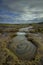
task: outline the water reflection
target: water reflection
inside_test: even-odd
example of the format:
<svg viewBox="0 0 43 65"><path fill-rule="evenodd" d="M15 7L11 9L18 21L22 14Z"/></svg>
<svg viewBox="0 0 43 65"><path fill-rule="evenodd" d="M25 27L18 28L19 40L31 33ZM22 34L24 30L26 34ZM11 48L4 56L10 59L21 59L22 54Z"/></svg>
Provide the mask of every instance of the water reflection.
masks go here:
<svg viewBox="0 0 43 65"><path fill-rule="evenodd" d="M22 32L18 32L15 34L20 35L26 35L28 33Z"/></svg>

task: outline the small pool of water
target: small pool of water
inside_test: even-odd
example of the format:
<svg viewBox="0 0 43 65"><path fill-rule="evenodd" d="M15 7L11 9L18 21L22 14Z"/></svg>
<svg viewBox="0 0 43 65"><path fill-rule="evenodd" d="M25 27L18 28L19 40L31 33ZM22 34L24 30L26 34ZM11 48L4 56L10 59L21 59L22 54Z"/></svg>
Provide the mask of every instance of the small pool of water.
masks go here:
<svg viewBox="0 0 43 65"><path fill-rule="evenodd" d="M22 32L18 32L15 34L20 35L26 35L28 33Z"/></svg>

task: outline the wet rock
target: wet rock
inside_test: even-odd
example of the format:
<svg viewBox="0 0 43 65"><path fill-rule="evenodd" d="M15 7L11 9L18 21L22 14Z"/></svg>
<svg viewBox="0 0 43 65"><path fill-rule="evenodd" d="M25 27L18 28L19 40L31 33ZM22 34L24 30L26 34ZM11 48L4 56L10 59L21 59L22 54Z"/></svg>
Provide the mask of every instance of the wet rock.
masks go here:
<svg viewBox="0 0 43 65"><path fill-rule="evenodd" d="M19 31L24 32L28 32L33 30L33 26L31 26L24 28L20 28Z"/></svg>
<svg viewBox="0 0 43 65"><path fill-rule="evenodd" d="M30 60L35 56L36 50L36 46L29 41L27 39L24 35L19 35L15 37L14 37L10 45L9 44L9 49L13 51L18 57L19 58L25 60Z"/></svg>

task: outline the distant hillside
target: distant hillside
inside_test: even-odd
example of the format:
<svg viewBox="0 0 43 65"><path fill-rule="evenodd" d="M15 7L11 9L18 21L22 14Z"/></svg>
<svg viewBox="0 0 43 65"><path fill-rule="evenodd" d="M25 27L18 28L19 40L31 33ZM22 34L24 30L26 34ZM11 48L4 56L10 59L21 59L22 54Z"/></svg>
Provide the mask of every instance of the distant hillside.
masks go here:
<svg viewBox="0 0 43 65"><path fill-rule="evenodd" d="M39 22L39 24L43 24L43 22Z"/></svg>

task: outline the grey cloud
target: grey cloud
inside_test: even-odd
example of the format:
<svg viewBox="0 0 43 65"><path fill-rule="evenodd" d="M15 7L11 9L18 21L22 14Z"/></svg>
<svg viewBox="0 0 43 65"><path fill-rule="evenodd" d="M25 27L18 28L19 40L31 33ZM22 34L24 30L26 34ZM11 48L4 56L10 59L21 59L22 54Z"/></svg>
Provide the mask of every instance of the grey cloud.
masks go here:
<svg viewBox="0 0 43 65"><path fill-rule="evenodd" d="M32 12L32 8L34 12L34 9L37 10L41 11L40 10L42 11L43 9L43 0L2 0L4 5L5 5L7 9L15 12L15 11L18 12L22 13L25 12L24 7L26 9L27 6L28 10L31 10Z"/></svg>
<svg viewBox="0 0 43 65"><path fill-rule="evenodd" d="M7 15L6 16L6 17L4 16L6 15L3 16L5 20L5 18L7 17L11 18L13 22L14 21L18 22L16 21L22 22L20 21L28 22L28 20L34 20L34 21L39 19L39 18L43 17L42 13L43 15L43 0L2 0L3 3L0 8L4 8L8 10L9 11L13 12L14 13L15 12L19 14L21 16L18 16L15 18L11 16ZM2 18L1 20L3 20Z"/></svg>
<svg viewBox="0 0 43 65"><path fill-rule="evenodd" d="M8 6L10 8L14 10L17 8L19 9L20 7L20 9L26 7L24 6L32 7L30 8L36 7L37 9L37 7L41 8L39 7L43 8L43 0L4 0L4 4Z"/></svg>

